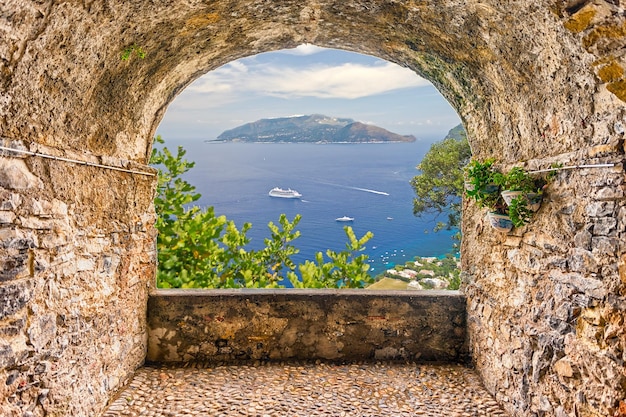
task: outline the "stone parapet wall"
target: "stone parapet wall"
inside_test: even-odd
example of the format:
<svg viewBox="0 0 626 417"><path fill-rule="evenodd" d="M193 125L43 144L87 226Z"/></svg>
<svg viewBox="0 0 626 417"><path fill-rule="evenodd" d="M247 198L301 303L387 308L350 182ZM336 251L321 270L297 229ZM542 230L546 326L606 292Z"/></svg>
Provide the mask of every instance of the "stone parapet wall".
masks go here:
<svg viewBox="0 0 626 417"><path fill-rule="evenodd" d="M357 361L372 360L402 360L464 362L468 360L465 327L465 299L458 291L431 291L417 292L345 290L233 290L213 291L191 290L161 290L151 294L148 304L149 342L147 360L159 362L236 362L254 360L270 361L303 360Z"/></svg>
<svg viewBox="0 0 626 417"><path fill-rule="evenodd" d="M112 394L137 366L144 362L146 348L145 306L155 259L153 217L150 213L155 177L136 175L4 151L0 152L0 298L0 416L90 416L104 405ZM24 144L13 141L0 141L3 146L27 149ZM82 155L83 160L95 163L101 160Z"/></svg>

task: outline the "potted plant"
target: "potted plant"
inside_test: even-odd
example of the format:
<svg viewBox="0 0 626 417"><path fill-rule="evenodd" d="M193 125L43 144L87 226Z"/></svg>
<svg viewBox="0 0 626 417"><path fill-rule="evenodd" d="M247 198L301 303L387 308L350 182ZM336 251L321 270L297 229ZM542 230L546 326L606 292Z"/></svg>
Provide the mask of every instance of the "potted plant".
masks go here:
<svg viewBox="0 0 626 417"><path fill-rule="evenodd" d="M532 210L530 206L530 200L523 195L519 195L511 200L508 206L508 213L512 223L513 227L520 227L528 223L531 219L535 210Z"/></svg>
<svg viewBox="0 0 626 417"><path fill-rule="evenodd" d="M522 167L514 167L506 174L501 174L497 173L494 180L503 188L501 193L506 204L510 205L514 199L518 198L525 199L527 208L536 212L539 208L543 197L542 189L545 184L544 180L532 178Z"/></svg>
<svg viewBox="0 0 626 417"><path fill-rule="evenodd" d="M500 193L500 186L496 180L500 174L494 170L493 165L495 160L491 158L482 162L475 160L471 161L465 168L465 192L468 197L476 201L479 207L489 209L486 218L489 224L498 231L507 232L513 228L513 224L507 213L507 207Z"/></svg>
<svg viewBox="0 0 626 417"><path fill-rule="evenodd" d="M494 181L502 188L501 194L505 203L508 207L507 211L515 227L521 227L530 221L533 213L539 209L542 199L542 187L545 183L544 180L532 178L527 171L520 167L515 167L505 174L496 173Z"/></svg>
<svg viewBox="0 0 626 417"><path fill-rule="evenodd" d="M535 181L522 167L514 167L507 174L496 173L494 177L494 181L501 186L502 191L501 192L506 204L509 205L513 199L521 195L525 195L536 191Z"/></svg>
<svg viewBox="0 0 626 417"><path fill-rule="evenodd" d="M490 200L488 207L489 211L487 214L487 219L490 225L495 229L502 232L509 232L514 226L509 214L508 208L500 192L495 192L496 198Z"/></svg>
<svg viewBox="0 0 626 417"><path fill-rule="evenodd" d="M527 171L520 167L515 167L505 174L493 170L494 159L488 159L483 162L475 161L470 162L465 170L466 178L466 195L476 201L480 207L485 207L489 209L487 218L491 226L500 231L507 232L514 227L521 227L530 221L534 212L539 209L543 195L543 186L547 183L544 179L531 177Z"/></svg>
<svg viewBox="0 0 626 417"><path fill-rule="evenodd" d="M490 158L482 162L473 159L465 168L465 174L466 178L465 185L465 192L467 196L473 199L477 202L479 207L493 207L499 198L499 193L500 189L494 178L496 171L493 170L494 159Z"/></svg>
<svg viewBox="0 0 626 417"><path fill-rule="evenodd" d="M493 211L489 211L486 216L487 220L492 227L497 230L503 232L509 232L515 226L510 216L505 212Z"/></svg>

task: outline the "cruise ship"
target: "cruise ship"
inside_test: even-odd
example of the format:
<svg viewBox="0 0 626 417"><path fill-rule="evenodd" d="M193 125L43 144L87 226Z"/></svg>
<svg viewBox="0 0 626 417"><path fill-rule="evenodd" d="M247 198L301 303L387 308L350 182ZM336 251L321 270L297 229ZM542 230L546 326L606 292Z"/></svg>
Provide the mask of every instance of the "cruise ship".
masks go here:
<svg viewBox="0 0 626 417"><path fill-rule="evenodd" d="M302 194L301 194L294 190L288 189L284 189L277 187L276 187L269 191L269 196L271 197L286 198L296 199L302 197Z"/></svg>

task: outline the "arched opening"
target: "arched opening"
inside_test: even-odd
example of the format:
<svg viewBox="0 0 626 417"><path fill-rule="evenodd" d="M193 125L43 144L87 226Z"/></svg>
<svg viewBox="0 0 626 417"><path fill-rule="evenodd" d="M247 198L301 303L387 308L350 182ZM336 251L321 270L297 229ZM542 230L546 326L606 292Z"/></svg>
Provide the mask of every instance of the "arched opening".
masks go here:
<svg viewBox="0 0 626 417"><path fill-rule="evenodd" d="M237 60L199 78L177 97L156 132L166 138L170 149L181 145L188 150L187 158L197 163L185 177L203 197L193 203L203 208L214 207L216 216L225 215L240 227L247 221L254 225L245 235L251 239L245 250L265 248L264 239L269 238L268 221L278 224L279 214L286 213L288 219L303 216L296 229L302 234L293 244L300 252L290 257L296 265L292 272L300 276L304 261L314 261L319 251L328 263L326 250L343 251L348 240L343 228L346 224L360 237L371 231L374 235L354 256L366 255L369 277L360 284L339 282L335 285L369 285L386 277L374 288L423 288L449 288L451 276L448 270L453 264L432 259L454 254L453 229L432 233L445 215L429 212L416 217L412 213L414 195L410 185L417 164L433 143L442 140L459 121L455 112L431 84L411 71L373 57L309 45ZM197 265L198 252L217 259L218 251L205 252L199 239L187 242L196 251L172 251L182 243L178 238L165 242L161 266L172 273L158 273L163 287L232 285ZM304 195L290 200L268 198L267 191L278 185L296 189ZM182 283L180 270L168 260L175 256L183 265L185 257L192 255ZM329 132L350 125L354 133L344 137L330 136ZM281 285L294 285L285 275L287 267L283 261ZM194 279L192 270L212 277ZM431 258L414 266L415 257ZM349 213L350 222L336 221ZM256 277L245 286L257 286ZM317 280L303 285L322 285ZM233 285L244 285L238 277Z"/></svg>

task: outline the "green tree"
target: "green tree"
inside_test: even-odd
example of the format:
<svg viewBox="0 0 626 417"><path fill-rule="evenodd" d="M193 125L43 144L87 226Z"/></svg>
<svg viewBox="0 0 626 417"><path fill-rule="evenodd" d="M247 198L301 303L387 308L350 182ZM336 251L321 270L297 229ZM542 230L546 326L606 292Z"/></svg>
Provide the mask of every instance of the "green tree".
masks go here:
<svg viewBox="0 0 626 417"><path fill-rule="evenodd" d="M349 239L345 250L338 252L327 249L326 254L330 261L325 263L322 252L316 253L315 262L307 261L298 267L301 274L301 281L294 272L289 272L287 276L294 288L362 288L375 282L375 279L368 274L369 267L367 263L368 255L356 255L365 249L365 243L373 237L373 233L369 231L358 240L351 227L345 225L344 230Z"/></svg>
<svg viewBox="0 0 626 417"><path fill-rule="evenodd" d="M301 235L295 229L302 217L297 214L291 222L281 213L278 224L269 223L270 237L264 240L265 247L260 250L245 249L250 242L247 233L253 225L245 223L240 230L224 216L215 216L213 206L204 210L190 205L201 197L193 186L180 177L195 165L183 159L186 152L180 145L175 156L166 148L153 150L150 163L158 167L157 194L154 201L157 216L156 227L158 231L157 245L158 257L157 284L158 288L277 288L284 272L295 287L315 288L362 287L374 280L368 274L367 255L357 253L365 249L365 243L374 235L369 231L359 240L349 226L344 229L349 239L346 250L338 253L330 250L326 252L331 261L324 263L322 253L317 254L315 263L309 261L298 267L302 275L302 280L294 273L296 266L290 257L300 251L291 243ZM165 143L158 135L154 142L161 144Z"/></svg>
<svg viewBox="0 0 626 417"><path fill-rule="evenodd" d="M460 124L454 129L441 141L433 144L417 167L421 172L410 181L416 196L413 202L413 211L416 216L432 212L440 214L447 212L448 216L447 222L438 222L435 231L460 225L461 199L464 183L463 168L469 161L471 157L471 150L467 141L465 132Z"/></svg>

